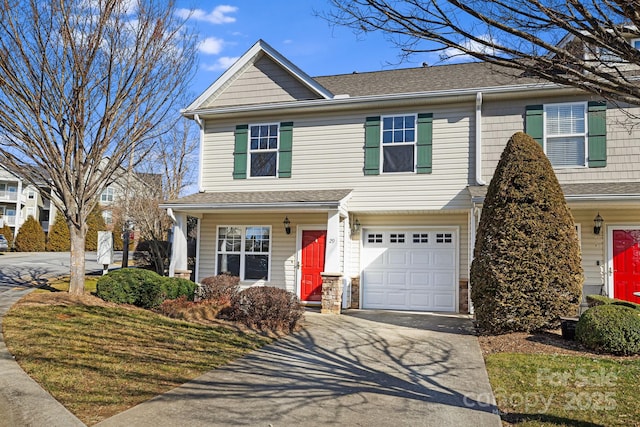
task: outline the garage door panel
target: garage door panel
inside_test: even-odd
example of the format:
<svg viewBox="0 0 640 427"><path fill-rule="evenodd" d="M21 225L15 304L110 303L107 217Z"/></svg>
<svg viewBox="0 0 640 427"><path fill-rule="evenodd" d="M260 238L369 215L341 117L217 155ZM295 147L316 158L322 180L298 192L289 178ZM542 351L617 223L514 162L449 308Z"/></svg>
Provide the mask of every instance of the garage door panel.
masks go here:
<svg viewBox="0 0 640 427"><path fill-rule="evenodd" d="M456 232L445 230L436 231L427 229L396 231L390 230L365 230L362 255L363 267L363 308L434 311L455 311L456 307L457 281Z"/></svg>

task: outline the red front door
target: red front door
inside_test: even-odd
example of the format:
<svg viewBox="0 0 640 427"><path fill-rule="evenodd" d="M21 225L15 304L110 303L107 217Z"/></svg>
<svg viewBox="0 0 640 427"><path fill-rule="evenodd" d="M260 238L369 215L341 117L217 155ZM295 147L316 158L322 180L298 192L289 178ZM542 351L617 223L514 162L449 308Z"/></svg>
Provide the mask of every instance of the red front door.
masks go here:
<svg viewBox="0 0 640 427"><path fill-rule="evenodd" d="M325 252L326 230L302 230L302 236L301 263L301 284L300 299L303 301L321 301L322 291L322 279L320 273L324 271Z"/></svg>
<svg viewBox="0 0 640 427"><path fill-rule="evenodd" d="M613 262L614 298L640 303L640 297L634 296L633 292L640 292L640 230L613 230Z"/></svg>

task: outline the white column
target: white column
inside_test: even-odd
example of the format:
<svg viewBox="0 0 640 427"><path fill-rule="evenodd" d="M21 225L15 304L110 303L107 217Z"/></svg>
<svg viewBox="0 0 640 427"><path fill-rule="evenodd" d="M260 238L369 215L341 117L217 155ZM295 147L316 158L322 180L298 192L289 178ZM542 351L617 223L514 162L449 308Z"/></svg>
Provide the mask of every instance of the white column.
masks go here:
<svg viewBox="0 0 640 427"><path fill-rule="evenodd" d="M340 216L338 210L333 210L328 212L326 249L325 256L325 272L336 273L341 272L340 267L340 234L339 230L340 220Z"/></svg>
<svg viewBox="0 0 640 427"><path fill-rule="evenodd" d="M169 276L174 278L175 270L187 270L188 265L187 262L187 215L184 213L180 213L174 212L174 216L176 220L173 227L171 258L169 268Z"/></svg>

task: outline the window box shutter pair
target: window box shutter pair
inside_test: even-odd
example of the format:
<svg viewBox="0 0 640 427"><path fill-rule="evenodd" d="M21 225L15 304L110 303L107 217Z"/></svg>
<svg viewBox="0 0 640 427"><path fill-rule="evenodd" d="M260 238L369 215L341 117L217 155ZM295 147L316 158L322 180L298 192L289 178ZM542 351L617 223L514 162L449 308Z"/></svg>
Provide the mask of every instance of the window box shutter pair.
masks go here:
<svg viewBox="0 0 640 427"><path fill-rule="evenodd" d="M416 165L416 172L420 174L432 173L432 125L433 117L432 113L420 113L417 118ZM380 135L380 116L366 117L365 126L365 158L364 175L380 175L380 152L381 148Z"/></svg>
<svg viewBox="0 0 640 427"><path fill-rule="evenodd" d="M606 147L606 102L600 102L590 101L588 104L587 114L588 126L588 167L592 168L605 167L607 158ZM525 132L528 134L542 146L543 144L543 131L544 127L543 116L543 105L531 105L526 107L525 118Z"/></svg>
<svg viewBox="0 0 640 427"><path fill-rule="evenodd" d="M291 178L292 151L292 136L293 122L282 122L279 127L278 156L278 178ZM247 179L248 149L248 131L249 125L237 125L235 130L234 159L233 179Z"/></svg>

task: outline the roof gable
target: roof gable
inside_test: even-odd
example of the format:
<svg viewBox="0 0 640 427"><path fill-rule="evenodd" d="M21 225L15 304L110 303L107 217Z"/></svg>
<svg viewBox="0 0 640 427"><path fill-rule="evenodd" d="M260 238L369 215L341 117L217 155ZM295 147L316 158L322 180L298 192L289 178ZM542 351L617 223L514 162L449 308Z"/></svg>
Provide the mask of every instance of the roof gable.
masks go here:
<svg viewBox="0 0 640 427"><path fill-rule="evenodd" d="M259 39L245 54L190 105L185 109L185 113L193 112L199 109L235 105L246 105L312 99L331 99L334 95L305 73L265 42Z"/></svg>

